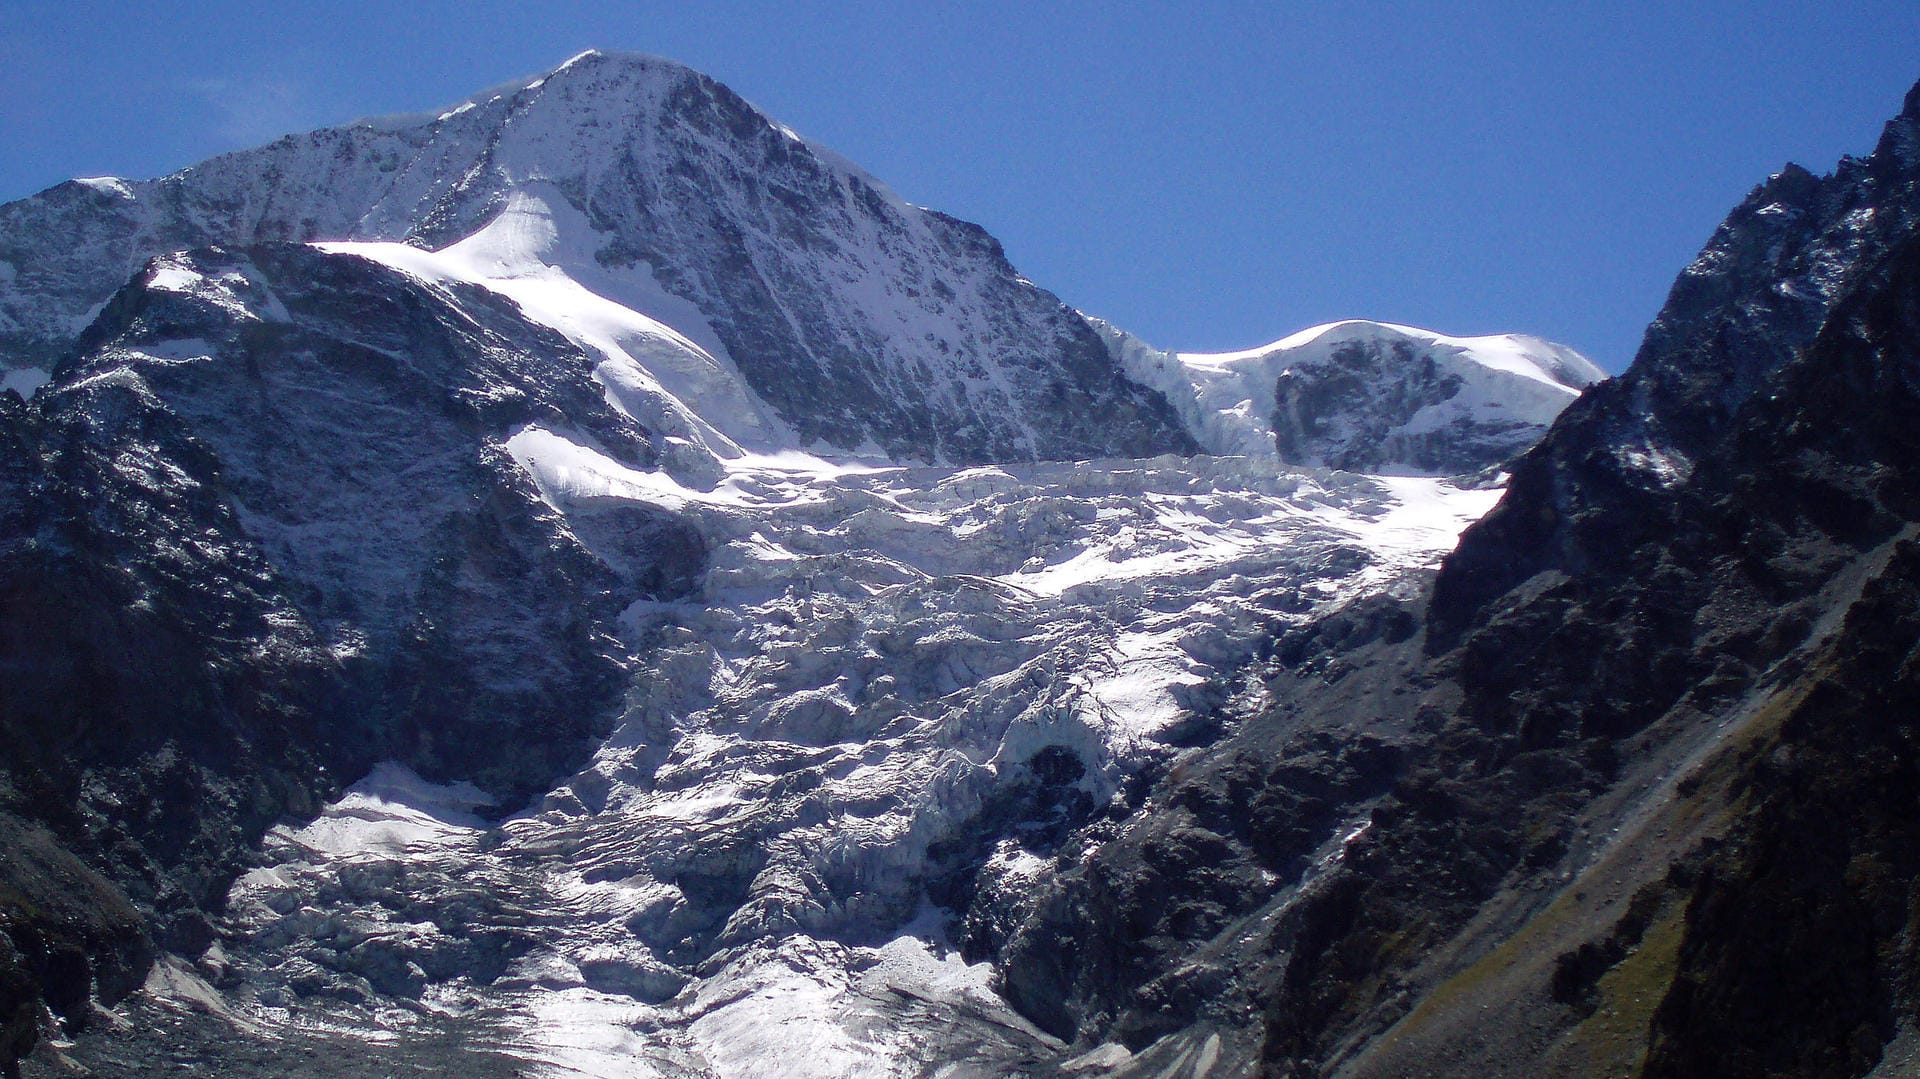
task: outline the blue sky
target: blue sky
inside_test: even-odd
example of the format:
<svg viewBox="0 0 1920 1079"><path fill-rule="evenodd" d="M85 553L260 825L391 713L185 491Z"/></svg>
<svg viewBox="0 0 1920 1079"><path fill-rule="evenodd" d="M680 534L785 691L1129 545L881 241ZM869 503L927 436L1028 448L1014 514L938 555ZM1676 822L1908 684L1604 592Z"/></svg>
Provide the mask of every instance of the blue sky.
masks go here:
<svg viewBox="0 0 1920 1079"><path fill-rule="evenodd" d="M660 53L710 72L780 119L864 165L909 199L980 222L1001 238L1020 270L1073 304L1171 348L1247 347L1335 317L1371 317L1461 334L1521 330L1566 341L1613 370L1624 366L1675 275L1744 192L1790 159L1824 172L1844 153L1865 153L1920 72L1920 3L1880 3L1072 3L571 3L419 2L114 4L9 0L0 9L0 201L25 195L71 175L155 175L295 129L451 103L484 86L551 67L586 46Z"/></svg>

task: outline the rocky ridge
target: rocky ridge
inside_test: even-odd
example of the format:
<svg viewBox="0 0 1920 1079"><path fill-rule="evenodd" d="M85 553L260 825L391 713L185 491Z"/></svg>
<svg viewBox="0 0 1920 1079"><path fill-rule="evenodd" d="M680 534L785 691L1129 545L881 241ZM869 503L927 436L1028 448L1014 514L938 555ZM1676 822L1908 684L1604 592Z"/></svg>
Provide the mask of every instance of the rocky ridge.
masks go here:
<svg viewBox="0 0 1920 1079"><path fill-rule="evenodd" d="M244 846L280 816L318 811L317 795L391 757L431 773L481 777L505 801L523 800L584 753L617 704L621 683L606 628L632 598L677 595L702 565L699 541L660 512L638 507L562 525L487 432L562 410L636 465L653 459L647 433L605 406L584 355L478 294L457 309L374 263L285 244L242 251L209 250L155 260L107 306L82 343L87 352L29 406L9 398L11 527L1 563L8 613L4 722L11 747L4 810L54 852L67 847L115 881L108 909L137 904L166 949L204 951ZM100 973L126 964L144 970L145 930L106 938L70 917L64 930L33 930L45 949L81 948L78 977L110 1001L131 988ZM500 726L545 732L533 745L502 740ZM591 536L606 556L586 552L578 536ZM10 918L50 905L11 905Z"/></svg>
<svg viewBox="0 0 1920 1079"><path fill-rule="evenodd" d="M1446 559L1429 601L1360 603L1283 634L1251 682L1253 709L1222 739L1148 788L1138 817L1084 832L1087 852L990 925L1009 997L1106 1074L1435 1075L1897 1075L1916 1060L1907 933L1913 915L1910 724L1899 702L1912 692L1914 635L1903 603L1912 590L1914 283L1915 92L1874 153L1819 179L1793 168L1755 191L1682 278L1631 372L1584 395L1514 467L1512 487Z"/></svg>
<svg viewBox="0 0 1920 1079"><path fill-rule="evenodd" d="M1571 407L1550 436L1519 462L1503 504L1466 534L1437 580L1426 646L1448 683L1430 771L1410 779L1335 894L1304 913L1315 933L1293 951L1269 1008L1266 1065L1282 1074L1402 1075L1415 1058L1437 1074L1576 1074L1626 1066L1646 1075L1896 1074L1911 1057L1912 998L1900 966L1904 937L1877 930L1842 947L1836 925L1859 915L1887 925L1911 912L1910 843L1891 819L1908 791L1901 751L1874 752L1912 737L1894 701L1910 691L1912 636L1898 599L1912 590L1914 292L1917 90L1870 156L1820 179L1793 168L1755 190L1680 280L1630 372ZM1501 819L1537 821L1519 834L1492 825ZM1817 1001L1784 988L1820 985Z"/></svg>

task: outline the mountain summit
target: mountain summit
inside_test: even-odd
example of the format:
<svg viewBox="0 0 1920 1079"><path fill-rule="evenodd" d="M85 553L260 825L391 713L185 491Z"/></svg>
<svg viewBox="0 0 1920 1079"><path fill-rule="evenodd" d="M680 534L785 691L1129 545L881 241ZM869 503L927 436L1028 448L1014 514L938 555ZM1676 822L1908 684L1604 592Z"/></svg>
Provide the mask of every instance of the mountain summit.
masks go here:
<svg viewBox="0 0 1920 1079"><path fill-rule="evenodd" d="M0 261L24 269L0 283L0 353L8 366L50 366L116 286L150 256L209 244L244 246L265 241L385 241L432 251L459 244L450 273L529 283L521 300L536 317L604 333L644 354L626 374L630 388L653 399L650 408L697 413L716 394L730 399L708 421L716 430L685 433L727 457L751 449L818 448L932 461L1027 460L1190 452L1193 445L1159 396L1130 382L1111 363L1097 335L1057 298L1020 277L981 228L906 204L866 174L758 112L711 78L654 57L587 52L536 79L511 84L439 113L374 120L279 139L153 181L76 180L0 209ZM642 317L595 323L602 299ZM538 286L550 303L528 302L525 292Z"/></svg>
<svg viewBox="0 0 1920 1079"><path fill-rule="evenodd" d="M1187 363L1083 317L1013 271L999 244L979 227L903 202L873 177L759 112L721 84L669 60L589 51L536 78L510 83L442 111L365 120L222 156L157 180L76 179L0 209L0 364L23 389L39 384L113 292L150 257L197 246L319 241L436 281L483 284L607 360L601 376L631 413L656 426L679 448L671 462L696 473L716 459L796 449L925 461L971 462L1247 452L1300 464L1447 472L1483 467L1536 439L1554 413L1600 373L1559 345L1452 339L1403 327L1333 334L1346 346L1316 359L1284 342L1238 357L1189 356ZM1515 356L1537 376L1513 379Z"/></svg>

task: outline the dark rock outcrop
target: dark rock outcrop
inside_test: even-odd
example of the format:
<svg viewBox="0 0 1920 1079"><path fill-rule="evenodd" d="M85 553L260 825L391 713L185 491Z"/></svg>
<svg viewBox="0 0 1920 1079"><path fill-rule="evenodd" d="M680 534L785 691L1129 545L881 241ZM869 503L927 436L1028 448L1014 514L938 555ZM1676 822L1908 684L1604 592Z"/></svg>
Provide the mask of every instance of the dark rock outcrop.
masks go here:
<svg viewBox="0 0 1920 1079"><path fill-rule="evenodd" d="M1432 614L1436 650L1457 643L1465 625L1523 582L1545 572L1617 577L1633 551L1674 531L1670 510L1700 457L1720 445L1739 411L1780 367L1811 343L1835 301L1875 269L1885 251L1913 232L1920 215L1920 98L1910 97L1903 112L1888 124L1875 152L1866 159L1847 158L1824 179L1793 165L1755 189L1718 229L1703 252L1678 279L1629 372L1597 387L1563 412L1553 435L1516 462L1507 496L1470 530L1437 583Z"/></svg>
<svg viewBox="0 0 1920 1079"><path fill-rule="evenodd" d="M1135 1053L1121 1072L1140 1075L1206 1058L1278 1076L1699 1075L1863 1075L1916 1039L1911 927L1920 913L1912 821L1920 630L1911 624L1920 567L1920 172L1918 91L1870 159L1846 162L1825 180L1791 169L1743 204L1679 284L1632 371L1582 397L1524 459L1500 508L1470 530L1436 582L1425 621L1364 607L1276 642L1258 714L1160 779L1129 819L1087 828L1088 853L1033 900L999 951L1009 997L1078 1049L1117 1039ZM1317 738L1346 724L1382 741L1376 753L1358 736L1331 755ZM1258 1040L1238 1040L1242 1010L1260 1014Z"/></svg>

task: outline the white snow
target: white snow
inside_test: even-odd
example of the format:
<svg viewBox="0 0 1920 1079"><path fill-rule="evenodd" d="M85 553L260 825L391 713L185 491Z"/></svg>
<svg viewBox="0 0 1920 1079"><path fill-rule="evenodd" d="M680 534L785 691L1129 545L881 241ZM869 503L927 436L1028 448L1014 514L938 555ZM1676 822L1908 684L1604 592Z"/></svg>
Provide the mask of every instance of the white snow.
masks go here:
<svg viewBox="0 0 1920 1079"><path fill-rule="evenodd" d="M118 177L101 176L99 177L84 177L74 178L76 182L98 191L131 200L136 196L126 181Z"/></svg>
<svg viewBox="0 0 1920 1079"><path fill-rule="evenodd" d="M50 373L44 369L36 367L22 367L0 372L0 390L11 389L30 399L39 389L50 381Z"/></svg>
<svg viewBox="0 0 1920 1079"><path fill-rule="evenodd" d="M482 230L434 253L400 243L330 242L315 244L319 249L373 259L428 282L456 281L485 287L514 301L528 317L565 335L600 360L595 375L606 388L608 402L647 427L720 459L737 459L751 451L773 453L798 448L792 435L745 383L714 332L693 305L664 291L643 266L607 270L594 257L604 239L555 190L537 183L512 191L503 210Z"/></svg>
<svg viewBox="0 0 1920 1079"><path fill-rule="evenodd" d="M148 287L157 290L189 293L204 284L204 278L193 270L177 263L169 262L158 266L147 280Z"/></svg>
<svg viewBox="0 0 1920 1079"><path fill-rule="evenodd" d="M503 446L527 472L551 507L565 514L582 502L598 498L626 498L682 512L694 505L745 507L791 506L819 501L826 496L814 485L837 478L887 471L892 467L828 460L797 451L760 454L742 453L723 464L722 480L704 489L685 485L668 472L644 472L627 467L578 440L529 424L510 437Z"/></svg>
<svg viewBox="0 0 1920 1079"><path fill-rule="evenodd" d="M680 1069L667 1070L650 1065L647 1058L661 1040L657 1034L638 1028L654 1011L622 996L599 993L583 987L554 988L526 997L520 1035L512 1045L516 1053L537 1063L533 1075L558 1079L647 1079L688 1074Z"/></svg>
<svg viewBox="0 0 1920 1079"><path fill-rule="evenodd" d="M973 826L971 814L1043 749L1064 749L1086 769L1077 786L1099 804L1125 776L1171 752L1156 740L1206 701L1265 633L1386 587L1439 557L1498 492L1460 489L1438 479L1276 472L1269 461L1210 457L963 468L863 466L796 456L735 458L710 490L627 469L573 436L530 425L507 446L556 510L572 516L608 499L674 507L696 525L714 548L706 582L691 602L633 604L624 628L638 649L625 718L583 771L482 841L470 785L436 786L386 764L306 828L276 830L268 845L290 853L235 885L235 917L268 940L345 931L432 943L438 932L366 903L309 911L306 896L344 894L327 880L386 861L449 875L540 912L533 951L491 987L452 982L431 990L432 1001L485 1000L505 1047L546 1077L909 1075L919 1047L959 1016L1028 1048L1054 1045L992 994L987 968L958 960L921 894L929 847ZM757 850L740 907L715 911L731 944L706 966L677 971L652 949L695 901L673 882L678 869ZM995 848L981 886L1019 891L1039 887L1054 865L1010 835ZM1278 616L1266 601L1278 588L1318 598L1305 614ZM377 1031L405 1031L407 1013L375 1008ZM835 943L856 932L876 944Z"/></svg>
<svg viewBox="0 0 1920 1079"><path fill-rule="evenodd" d="M1273 458L1276 454L1271 418L1276 406L1275 385L1280 374L1303 363L1321 363L1346 342L1406 342L1461 379L1462 387L1452 398L1417 412L1400 430L1410 435L1436 430L1462 417L1497 424L1520 422L1544 427L1587 386L1605 377L1605 373L1571 348L1526 335L1455 337L1413 327L1352 319L1309 328L1261 347L1226 353L1161 352L1097 319L1092 320L1131 377L1163 392L1203 447L1210 453Z"/></svg>
<svg viewBox="0 0 1920 1079"><path fill-rule="evenodd" d="M1436 557L1451 550L1466 527L1490 511L1504 492L1499 488L1474 489L1457 487L1443 480L1420 477L1373 477L1389 495L1384 512L1366 516L1328 513L1323 518L1331 525L1349 530L1354 536L1382 549L1427 552Z"/></svg>
<svg viewBox="0 0 1920 1079"><path fill-rule="evenodd" d="M310 823L298 828L277 828L273 837L312 851L335 856L402 853L415 846L445 846L448 842L472 838L485 824L472 810L491 805L494 799L470 783L432 784L397 762L384 762Z"/></svg>
<svg viewBox="0 0 1920 1079"><path fill-rule="evenodd" d="M230 270L211 276L196 268L189 254L181 253L155 259L149 270L145 282L149 289L179 293L220 306L237 318L246 321L288 322L292 317L277 296L262 282L249 275L251 271Z"/></svg>

